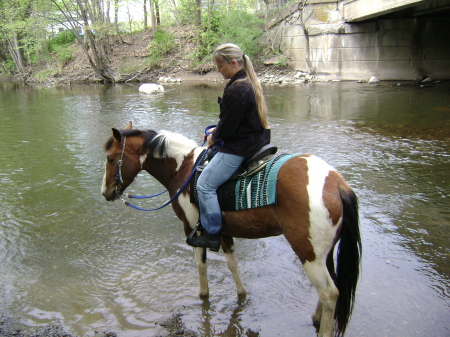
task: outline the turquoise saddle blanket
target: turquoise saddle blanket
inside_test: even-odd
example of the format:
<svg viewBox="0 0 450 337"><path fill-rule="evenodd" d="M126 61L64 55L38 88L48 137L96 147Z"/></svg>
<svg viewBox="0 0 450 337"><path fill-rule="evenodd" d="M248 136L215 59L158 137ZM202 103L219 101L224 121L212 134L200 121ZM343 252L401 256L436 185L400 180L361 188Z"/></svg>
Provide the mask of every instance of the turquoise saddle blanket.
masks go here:
<svg viewBox="0 0 450 337"><path fill-rule="evenodd" d="M223 211L234 211L255 208L269 205L276 204L276 189L278 173L283 164L290 159L300 154L280 154L271 159L264 168L252 175L236 179L231 180L220 186L217 192L220 206ZM191 202L198 205L198 200L196 188L196 182L201 172L201 168L195 174L191 183Z"/></svg>

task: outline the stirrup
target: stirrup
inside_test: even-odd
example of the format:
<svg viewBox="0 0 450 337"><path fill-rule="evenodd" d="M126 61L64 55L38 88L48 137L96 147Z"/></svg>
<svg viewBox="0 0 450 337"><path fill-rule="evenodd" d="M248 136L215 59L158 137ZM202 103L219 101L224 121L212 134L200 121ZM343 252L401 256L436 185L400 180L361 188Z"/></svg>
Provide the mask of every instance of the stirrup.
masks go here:
<svg viewBox="0 0 450 337"><path fill-rule="evenodd" d="M192 241L192 239L196 234L197 231L200 231L202 233L205 231L203 227L199 221L197 225L195 228L194 228L187 238L186 242Z"/></svg>

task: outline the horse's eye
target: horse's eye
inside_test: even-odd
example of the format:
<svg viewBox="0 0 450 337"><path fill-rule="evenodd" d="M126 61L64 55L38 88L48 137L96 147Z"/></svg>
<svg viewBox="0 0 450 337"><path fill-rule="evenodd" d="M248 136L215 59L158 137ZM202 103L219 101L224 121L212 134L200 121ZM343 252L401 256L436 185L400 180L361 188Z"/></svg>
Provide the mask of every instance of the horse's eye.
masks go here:
<svg viewBox="0 0 450 337"><path fill-rule="evenodd" d="M108 156L107 160L109 163L113 163L114 162L114 158L109 158Z"/></svg>

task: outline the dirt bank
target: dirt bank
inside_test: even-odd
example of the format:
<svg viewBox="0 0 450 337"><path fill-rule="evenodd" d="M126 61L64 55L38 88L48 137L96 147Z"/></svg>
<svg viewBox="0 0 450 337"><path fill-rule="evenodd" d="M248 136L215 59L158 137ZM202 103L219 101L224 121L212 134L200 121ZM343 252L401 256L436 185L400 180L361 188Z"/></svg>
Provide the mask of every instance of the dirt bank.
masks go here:
<svg viewBox="0 0 450 337"><path fill-rule="evenodd" d="M221 79L212 62L206 62L200 63L192 57L196 49L194 27L182 27L180 31L173 31L172 34L177 37L173 51L163 57L162 61L155 64L151 62L151 55L149 47L152 41L150 30L143 31L129 35L124 35L111 46L110 53L110 66L118 82L156 82L161 78L170 78L185 81L216 81ZM102 82L101 78L91 67L83 49L77 42L71 46L73 59L62 66L56 57L47 63L29 67L22 73L15 76L15 80L31 83L38 83L50 86L77 83L97 83ZM253 62L259 75L268 76L266 81L278 82L278 79L287 75L292 78L297 73L294 69L276 66L276 58L267 63L268 56L261 56L260 58L254 57Z"/></svg>

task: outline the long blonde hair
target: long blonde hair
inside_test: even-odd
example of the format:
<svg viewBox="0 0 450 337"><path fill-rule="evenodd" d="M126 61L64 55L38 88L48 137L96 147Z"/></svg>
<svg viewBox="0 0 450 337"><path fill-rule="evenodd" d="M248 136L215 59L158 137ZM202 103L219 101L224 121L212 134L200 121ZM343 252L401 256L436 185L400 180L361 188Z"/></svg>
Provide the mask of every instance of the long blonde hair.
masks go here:
<svg viewBox="0 0 450 337"><path fill-rule="evenodd" d="M252 62L248 55L244 54L242 50L236 45L231 43L227 43L223 44L216 48L213 54L213 60L216 64L218 60L230 64L234 60L242 67L247 74L247 76L251 83L252 84L255 95L258 113L262 126L266 129L271 128L267 120L267 108L264 96L262 87L254 69Z"/></svg>

